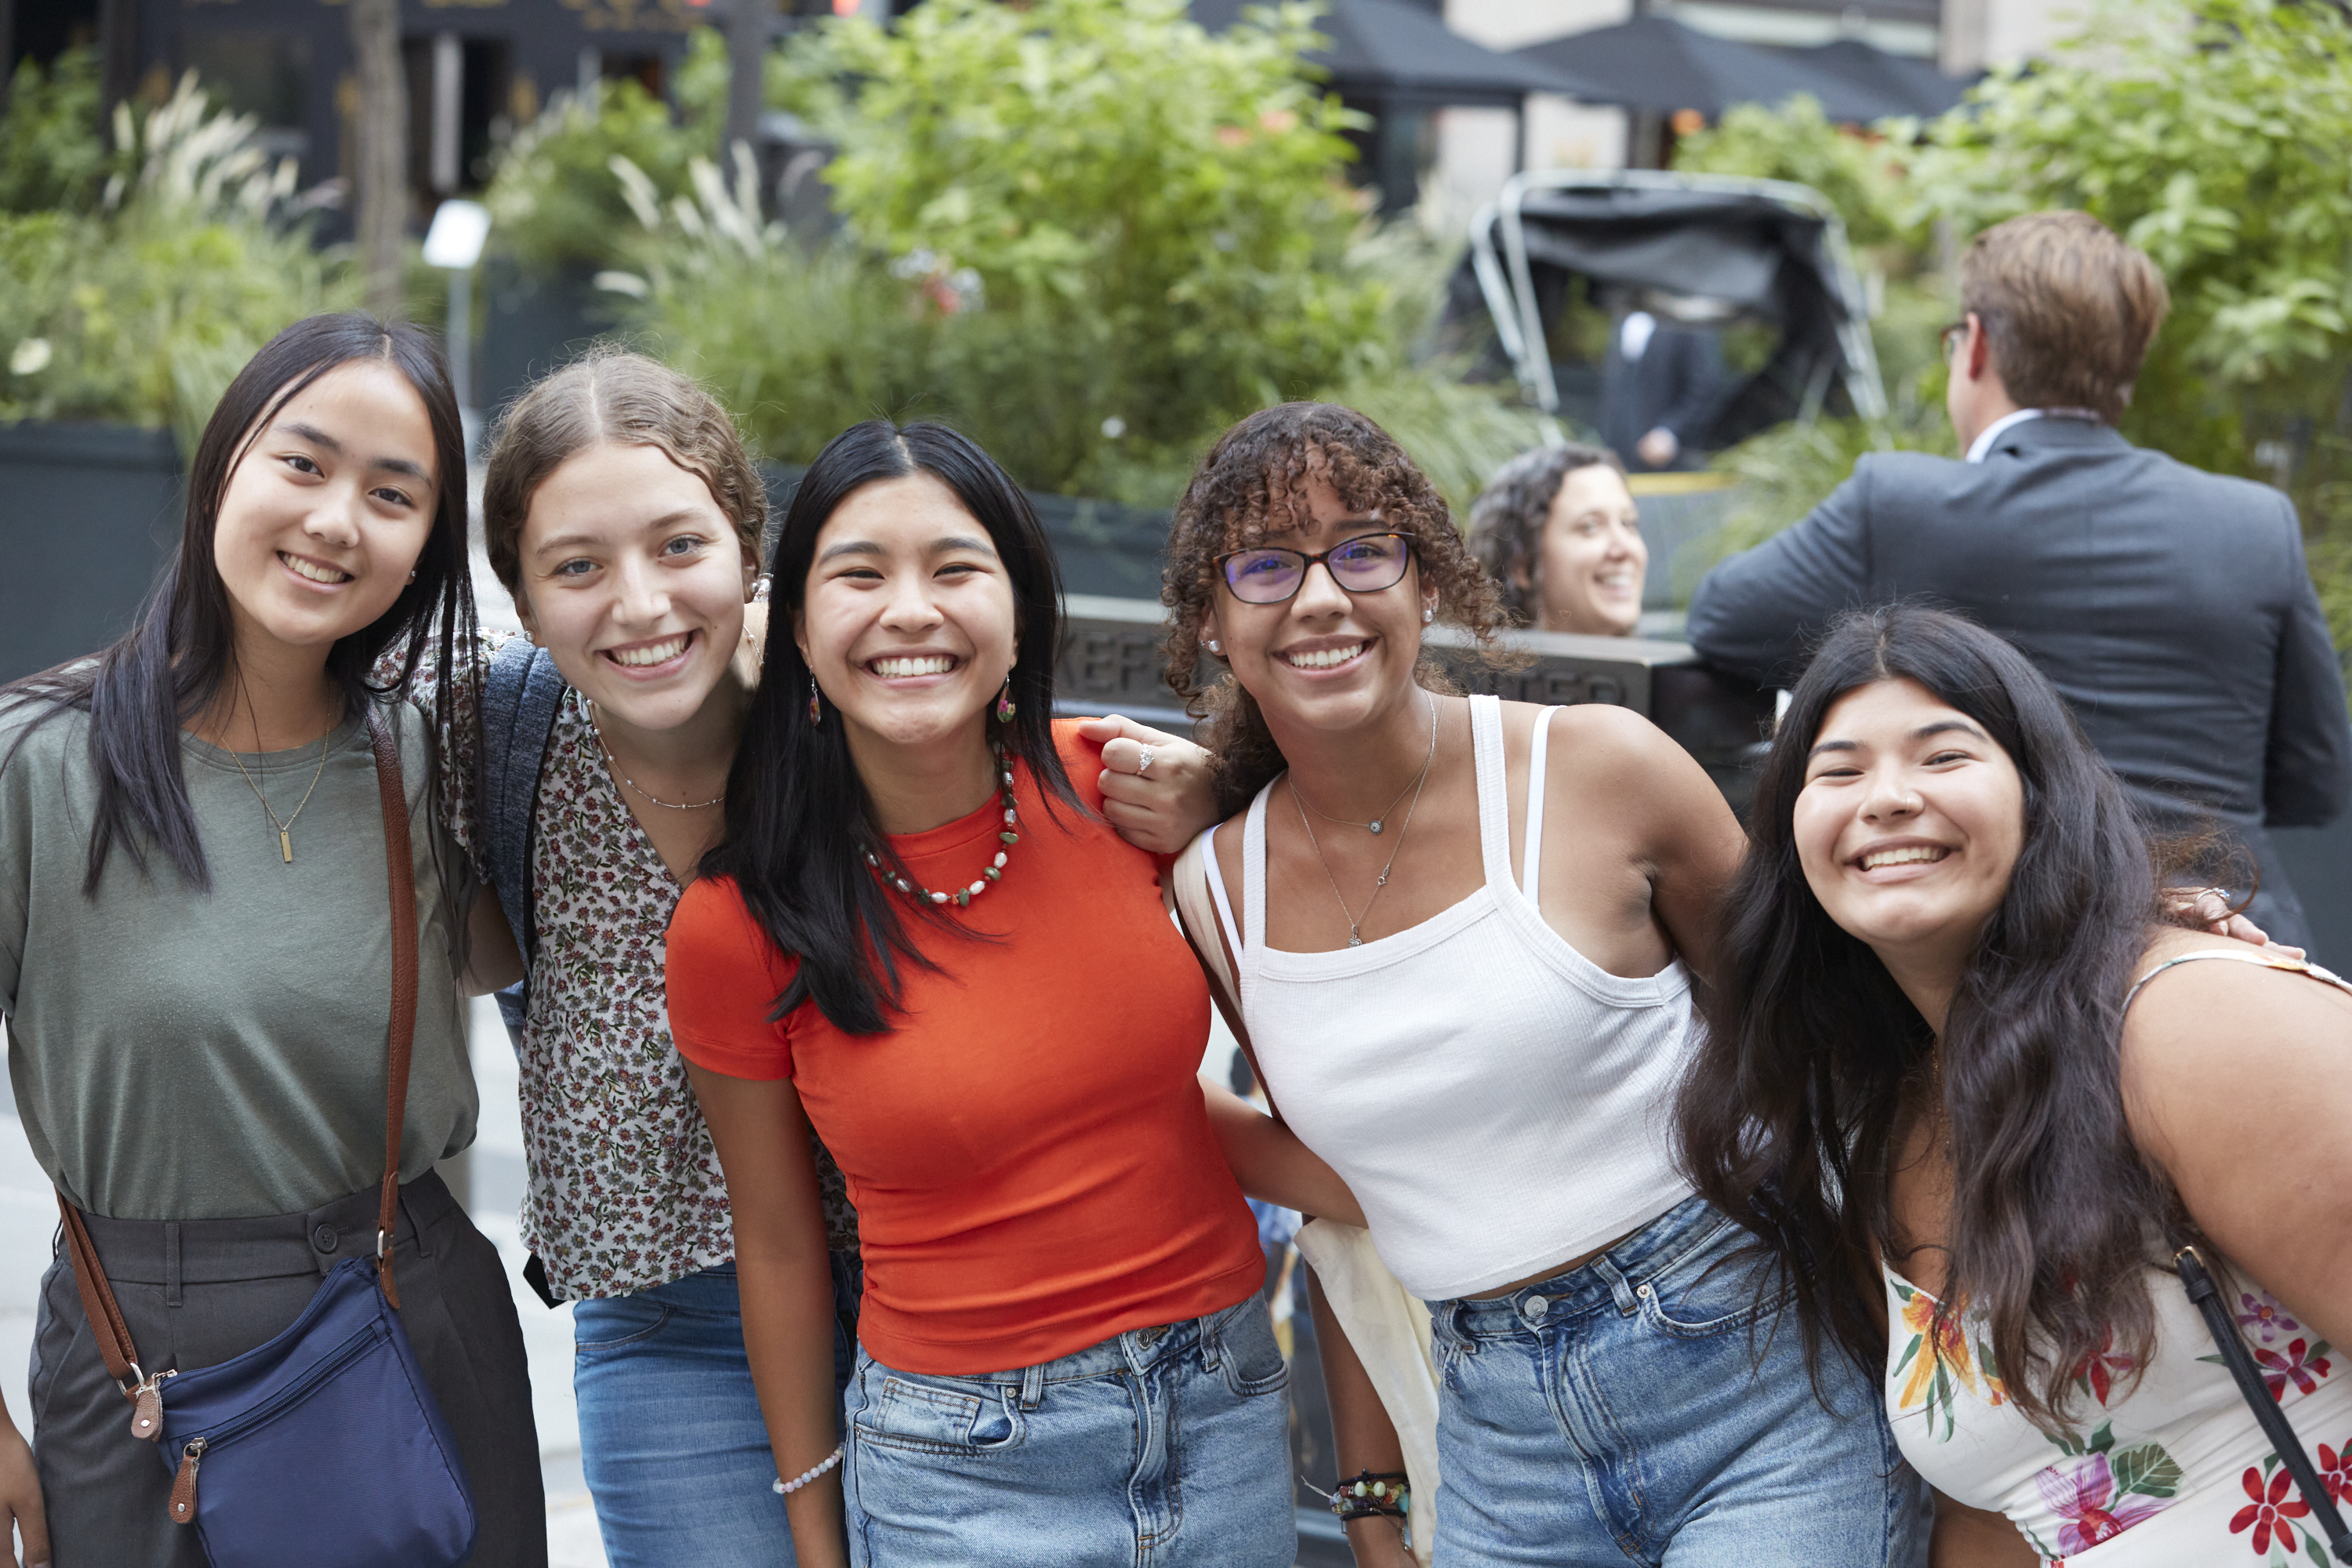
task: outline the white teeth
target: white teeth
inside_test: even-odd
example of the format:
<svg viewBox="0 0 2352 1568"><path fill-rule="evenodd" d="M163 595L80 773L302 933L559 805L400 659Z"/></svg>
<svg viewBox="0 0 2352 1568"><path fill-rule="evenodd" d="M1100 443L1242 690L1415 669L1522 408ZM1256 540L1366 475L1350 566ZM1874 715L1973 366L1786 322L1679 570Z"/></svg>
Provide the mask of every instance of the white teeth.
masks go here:
<svg viewBox="0 0 2352 1568"><path fill-rule="evenodd" d="M870 668L883 679L946 673L953 668L955 662L950 656L919 656L878 658L871 662Z"/></svg>
<svg viewBox="0 0 2352 1568"><path fill-rule="evenodd" d="M678 656L688 646L690 635L681 635L658 643L634 647L609 650L614 661L625 667L648 667L665 662Z"/></svg>
<svg viewBox="0 0 2352 1568"><path fill-rule="evenodd" d="M281 552L278 557L299 574L310 580L327 584L336 584L351 580L351 574L322 566L304 559Z"/></svg>
<svg viewBox="0 0 2352 1568"><path fill-rule="evenodd" d="M1287 653L1280 656L1294 668L1332 668L1348 661L1360 653L1365 645L1360 642L1343 647L1312 651Z"/></svg>
<svg viewBox="0 0 2352 1568"><path fill-rule="evenodd" d="M1921 846L1873 852L1862 858L1861 866L1866 869L1909 863L1939 861L1949 852L1939 847Z"/></svg>

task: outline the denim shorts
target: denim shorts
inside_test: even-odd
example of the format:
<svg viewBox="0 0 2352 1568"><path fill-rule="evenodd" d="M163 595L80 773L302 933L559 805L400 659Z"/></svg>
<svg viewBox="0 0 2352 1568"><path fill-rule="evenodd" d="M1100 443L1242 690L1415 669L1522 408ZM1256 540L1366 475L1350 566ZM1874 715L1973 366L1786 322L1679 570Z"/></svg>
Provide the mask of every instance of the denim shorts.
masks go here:
<svg viewBox="0 0 2352 1568"><path fill-rule="evenodd" d="M1823 1406L1809 1379L1795 1317L1757 1296L1758 1265L1743 1255L1746 1232L1694 1196L1583 1266L1496 1299L1432 1301L1433 1355L1441 1384L1435 1568L1913 1568L1925 1563L1928 1517L1926 1487L1899 1457L1875 1383L1829 1346L1822 1357Z"/></svg>
<svg viewBox="0 0 2352 1568"><path fill-rule="evenodd" d="M776 1466L744 1350L736 1270L730 1262L628 1295L583 1300L573 1305L574 1371L583 1468L611 1568L792 1568L795 1559L782 1498L772 1491ZM837 1386L845 1380L853 1356L859 1265L854 1255L834 1254L832 1261L836 1310L834 1340Z"/></svg>
<svg viewBox="0 0 2352 1568"><path fill-rule="evenodd" d="M1124 1332L1088 1349L1035 1367L965 1377L894 1372L861 1351L845 1401L850 1432L844 1479L852 1568L1291 1568L1297 1549L1287 1447L1287 1373L1264 1300L1255 1295L1232 1308L1185 1322Z"/></svg>

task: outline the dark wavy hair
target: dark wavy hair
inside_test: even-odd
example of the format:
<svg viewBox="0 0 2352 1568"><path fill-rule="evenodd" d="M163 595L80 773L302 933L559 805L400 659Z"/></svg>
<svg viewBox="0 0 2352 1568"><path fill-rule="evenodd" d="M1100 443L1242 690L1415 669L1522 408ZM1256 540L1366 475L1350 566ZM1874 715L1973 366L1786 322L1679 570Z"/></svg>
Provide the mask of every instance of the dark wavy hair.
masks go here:
<svg viewBox="0 0 2352 1568"><path fill-rule="evenodd" d="M1897 1133L1923 1115L1941 1121L1955 1173L1939 1331L1963 1310L1989 1312L1991 1359L2019 1410L2047 1430L2065 1426L2085 1359L2106 1342L2144 1368L2152 1351L2154 1237L2192 1230L2171 1186L2138 1151L2126 1124L2119 1064L2123 1003L2162 908L2150 846L2114 776L2045 677L2001 638L1951 614L1901 605L1846 616L1827 631L1780 721L1750 815L1751 847L1728 897L1705 1042L1680 1090L1675 1120L1682 1158L1697 1192L1747 1226L1779 1266L1764 1289L1791 1290L1815 1375L1825 1340L1878 1374L1887 1348L1865 1279L1875 1280L1874 1247L1893 1264L1917 1249L1892 1221L1886 1193ZM2023 784L2023 840L2009 884L1954 992L1941 1045L1871 949L1832 921L1807 884L1791 826L1808 755L1831 706L1857 687L1908 678L1976 723L2013 759Z"/></svg>
<svg viewBox="0 0 2352 1568"><path fill-rule="evenodd" d="M793 979L776 999L772 1017L781 1018L806 1000L847 1034L881 1034L899 1001L901 963L937 970L906 927L903 896L887 889L865 861L870 849L894 875L905 869L867 816L867 798L839 722L812 723L807 710L813 675L789 629L803 610L817 539L824 524L854 492L868 484L925 473L943 483L987 532L1006 569L1018 616L1019 654L1011 677L1016 715L999 731L1007 752L1024 761L1044 789L1049 816L1055 798L1083 813L1052 736L1055 665L1061 637L1061 589L1054 552L1025 497L982 447L945 426L924 422L899 427L879 418L853 426L828 444L804 475L783 517L769 563L775 604L759 683L727 784L724 834L701 864L703 874L734 879L747 907L779 951L800 960ZM942 931L970 934L939 910L923 905L921 917Z"/></svg>
<svg viewBox="0 0 2352 1568"><path fill-rule="evenodd" d="M1395 441L1373 421L1355 410L1330 404L1290 403L1264 409L1240 421L1219 438L1195 471L1177 508L1167 547L1161 598L1171 614L1165 646L1168 682L1197 721L1196 738L1217 757L1219 809L1235 811L1287 765L1255 700L1228 670L1204 688L1197 681L1204 621L1219 589L1218 555L1307 525L1307 488L1316 477L1328 479L1344 505L1360 513L1378 512L1382 522L1411 536L1417 570L1439 589L1439 618L1469 631L1492 663L1505 662L1494 641L1507 621L1497 586L1471 554L1443 498ZM1454 689L1436 662L1424 655L1416 664L1415 679L1434 691Z"/></svg>
<svg viewBox="0 0 2352 1568"><path fill-rule="evenodd" d="M152 849L197 889L209 888L209 873L182 771L181 725L211 705L236 672L231 596L215 564L214 542L220 508L233 472L286 404L326 374L348 363L379 361L401 374L423 403L433 437L438 483L432 525L409 582L384 616L334 643L325 667L352 715L372 700L405 698L427 647L437 644L436 711L453 713L451 686L477 637L467 558L467 465L459 416L436 339L417 326L352 312L310 317L282 330L234 377L205 425L187 476L183 537L131 632L93 658L74 660L0 689L0 710L31 705L89 714L88 748L98 798L86 851L85 893L94 897L110 852L119 842L144 874ZM372 684L371 673L387 654L398 673L388 686Z"/></svg>
<svg viewBox="0 0 2352 1568"><path fill-rule="evenodd" d="M1514 458L1496 472L1469 509L1468 547L1497 585L1514 625L1526 626L1539 618L1539 542L1549 519L1550 510L1568 474L1586 467L1608 467L1623 477L1626 468L1617 454L1602 445L1564 443L1538 447Z"/></svg>

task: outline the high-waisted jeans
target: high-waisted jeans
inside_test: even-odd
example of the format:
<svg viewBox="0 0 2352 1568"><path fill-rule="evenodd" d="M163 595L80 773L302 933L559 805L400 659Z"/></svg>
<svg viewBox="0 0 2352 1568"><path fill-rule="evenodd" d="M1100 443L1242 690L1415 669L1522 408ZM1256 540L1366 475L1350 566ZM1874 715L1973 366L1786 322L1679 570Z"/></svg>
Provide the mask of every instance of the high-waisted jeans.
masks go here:
<svg viewBox="0 0 2352 1568"><path fill-rule="evenodd" d="M735 1268L730 1262L628 1295L583 1300L574 1304L575 1376L584 1477L590 1488L608 1562L614 1568L787 1568L796 1562L782 1497L772 1492L776 1468L743 1343L741 1309ZM835 1308L834 1350L837 1389L849 1376L859 1295L859 1267L854 1254L832 1255Z"/></svg>
<svg viewBox="0 0 2352 1568"><path fill-rule="evenodd" d="M850 1435L845 1480L852 1568L1289 1568L1297 1553L1287 1447L1287 1374L1264 1300L1255 1295L1232 1308L1185 1322L1128 1331L1041 1366L961 1377L894 1372L861 1351L845 1402Z"/></svg>
<svg viewBox="0 0 2352 1568"><path fill-rule="evenodd" d="M1927 1492L1895 1445L1876 1384L1828 1347L1821 1365L1826 1409L1809 1380L1797 1324L1775 1299L1758 1300L1756 1266L1740 1255L1745 1232L1695 1196L1582 1267L1493 1300L1431 1302L1440 1403L1435 1568L1912 1568L1926 1562Z"/></svg>

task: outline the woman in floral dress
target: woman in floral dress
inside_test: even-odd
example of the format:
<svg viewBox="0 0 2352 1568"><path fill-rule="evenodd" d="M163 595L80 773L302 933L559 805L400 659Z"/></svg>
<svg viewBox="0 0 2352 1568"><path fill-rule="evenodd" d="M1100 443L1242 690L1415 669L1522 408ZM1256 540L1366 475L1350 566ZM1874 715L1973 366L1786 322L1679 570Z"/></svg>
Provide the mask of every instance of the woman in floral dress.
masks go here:
<svg viewBox="0 0 2352 1568"><path fill-rule="evenodd" d="M2289 955L2182 928L2158 894L2153 858L2116 784L2046 680L2000 639L1953 616L1900 606L1852 616L1832 631L1792 697L1754 805L1751 850L1731 896L1709 1041L1684 1088L1679 1130L1699 1190L1750 1226L1779 1261L1811 1347L1883 1366L1888 1410L1906 1457L1937 1489L1937 1568L2047 1563L2169 1568L2328 1561L2313 1518L2168 1265L2185 1244L2211 1262L2266 1387L2339 1495L2352 1448L2352 1387L2336 1348L2352 1331L2352 989Z"/></svg>

